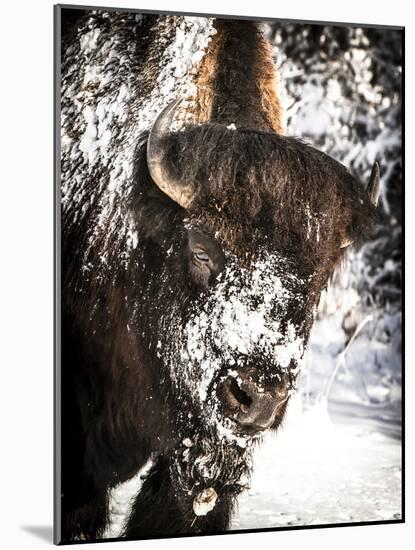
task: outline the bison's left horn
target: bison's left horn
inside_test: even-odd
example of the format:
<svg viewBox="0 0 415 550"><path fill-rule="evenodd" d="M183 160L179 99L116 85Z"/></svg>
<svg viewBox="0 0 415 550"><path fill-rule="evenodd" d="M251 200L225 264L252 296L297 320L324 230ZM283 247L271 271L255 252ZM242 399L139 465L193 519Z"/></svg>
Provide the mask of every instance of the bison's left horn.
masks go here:
<svg viewBox="0 0 415 550"><path fill-rule="evenodd" d="M379 165L376 160L373 166L366 190L366 191L373 205L376 207L378 203L380 192L380 174Z"/></svg>
<svg viewBox="0 0 415 550"><path fill-rule="evenodd" d="M164 193L181 206L185 208L189 207L194 197L195 192L193 187L172 177L171 170L168 169L162 144L162 139L170 130L171 125L173 121L175 111L180 99L169 104L159 115L154 123L149 135L147 146L147 162L150 174L155 183Z"/></svg>
<svg viewBox="0 0 415 550"><path fill-rule="evenodd" d="M367 187L366 186L366 191L370 200L372 204L376 207L378 203L380 192L380 172L379 165L376 160L372 168L371 173ZM353 240L349 238L345 238L339 248L344 248L352 244Z"/></svg>

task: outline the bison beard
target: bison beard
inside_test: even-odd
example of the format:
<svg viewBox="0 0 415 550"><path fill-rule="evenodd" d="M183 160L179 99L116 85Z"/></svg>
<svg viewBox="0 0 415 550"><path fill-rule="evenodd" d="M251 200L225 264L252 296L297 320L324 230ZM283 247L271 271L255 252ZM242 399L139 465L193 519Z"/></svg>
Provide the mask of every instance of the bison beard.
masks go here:
<svg viewBox="0 0 415 550"><path fill-rule="evenodd" d="M134 538L167 536L173 534L206 533L216 533L224 530L228 527L236 497L246 488L250 469L251 451L250 447L242 448L235 444L224 444L223 440L206 433L189 448L183 443L167 457L163 456L159 457L146 477L139 494L136 499L123 535ZM213 499L205 504L198 505L198 499L212 489Z"/></svg>
<svg viewBox="0 0 415 550"><path fill-rule="evenodd" d="M276 429L280 424L302 360L320 293L343 256L342 245L348 239L357 243L368 235L377 215L362 186L340 164L298 140L277 135L279 104L269 84L274 81L270 54L255 22L215 22L217 33L196 77L188 65L177 83L178 90L188 92L195 76L201 94L193 109L202 125L190 125L161 137L165 175L194 189L194 200L186 210L160 190L148 169L147 152L148 128L171 97L164 83L176 65L177 38L187 35L187 46L200 53L208 44L213 25L197 18L122 15L97 12L80 22L78 35L66 34L62 86L62 188L63 216L62 263L62 540L95 540L105 535L109 519L109 491L134 476L152 456L154 462L144 480L122 534L128 538L223 531L228 527L236 496L248 485L253 447L261 440L241 427L241 410L251 398L243 389L248 383L278 404L265 427ZM225 260L213 279L195 275L190 246L193 233L220 248Z"/></svg>

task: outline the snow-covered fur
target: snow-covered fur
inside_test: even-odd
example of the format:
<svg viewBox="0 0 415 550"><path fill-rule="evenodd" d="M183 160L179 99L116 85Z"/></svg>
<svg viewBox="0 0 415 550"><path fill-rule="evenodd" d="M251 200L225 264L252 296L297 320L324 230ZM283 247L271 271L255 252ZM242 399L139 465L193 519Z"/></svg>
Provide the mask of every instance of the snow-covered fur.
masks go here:
<svg viewBox="0 0 415 550"><path fill-rule="evenodd" d="M276 390L284 399L271 427L279 427L302 360L319 295L342 256L340 245L346 236L361 238L371 226L376 214L361 186L340 164L299 141L279 135L279 103L271 88L270 55L256 23L215 21L207 18L159 16L95 12L75 20L76 30L65 31L62 70L62 129L61 152L62 192L62 540L95 540L105 535L109 520L108 491L130 478L153 457L153 463L144 480L122 534L130 538L192 533L218 532L227 528L236 496L247 486L255 437L237 432L224 403L223 384L226 378L248 375L264 391ZM164 138L165 154L172 173L194 185L198 197L186 211L159 190L149 174L146 158L148 130L165 105L176 97L188 97L188 108L181 112L180 128ZM198 230L221 249L225 262L215 281L203 286L193 273L189 256L189 232ZM248 48L242 68L234 44ZM226 113L226 98L230 99L231 121ZM234 90L239 71L241 90Z"/></svg>

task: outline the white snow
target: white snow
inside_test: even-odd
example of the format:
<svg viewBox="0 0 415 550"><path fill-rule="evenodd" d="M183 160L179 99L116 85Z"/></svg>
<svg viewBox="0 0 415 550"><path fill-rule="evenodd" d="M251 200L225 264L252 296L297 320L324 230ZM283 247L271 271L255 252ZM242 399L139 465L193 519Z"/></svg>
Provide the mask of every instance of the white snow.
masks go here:
<svg viewBox="0 0 415 550"><path fill-rule="evenodd" d="M110 491L109 498L109 507L110 517L107 529L104 534L103 538L115 538L121 536L123 528L130 514L132 505L136 496L142 488L143 479L150 469L153 464L152 456L141 469L137 473L134 477L124 483L118 485Z"/></svg>

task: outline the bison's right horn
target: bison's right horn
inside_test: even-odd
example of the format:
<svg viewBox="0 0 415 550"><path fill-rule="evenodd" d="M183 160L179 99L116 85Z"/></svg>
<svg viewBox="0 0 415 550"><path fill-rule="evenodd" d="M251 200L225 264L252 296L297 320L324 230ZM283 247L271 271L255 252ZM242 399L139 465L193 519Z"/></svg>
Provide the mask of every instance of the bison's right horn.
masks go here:
<svg viewBox="0 0 415 550"><path fill-rule="evenodd" d="M366 190L373 205L376 207L378 203L380 191L380 174L379 165L376 160L373 166Z"/></svg>
<svg viewBox="0 0 415 550"><path fill-rule="evenodd" d="M366 188L366 192L372 204L376 207L378 203L380 191L380 172L379 165L376 160L372 168L371 173L368 184ZM339 248L345 248L352 244L353 244L353 239L347 238L343 240Z"/></svg>
<svg viewBox="0 0 415 550"><path fill-rule="evenodd" d="M162 138L169 132L174 116L175 110L180 100L177 100L167 105L157 118L150 132L147 144L147 162L150 174L157 186L168 196L174 201L184 208L188 208L193 200L195 193L194 189L191 185L172 178L171 174L166 165L166 161L162 145Z"/></svg>

